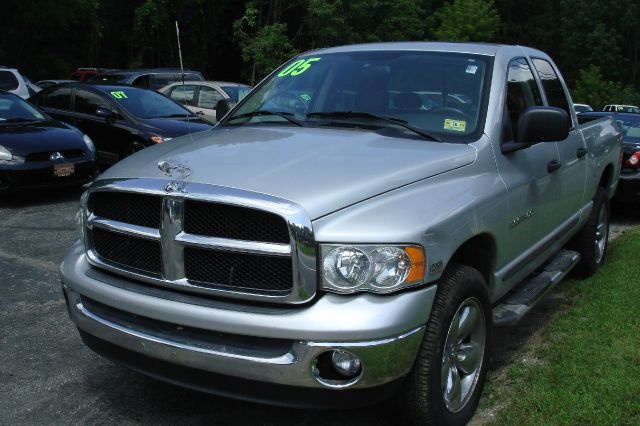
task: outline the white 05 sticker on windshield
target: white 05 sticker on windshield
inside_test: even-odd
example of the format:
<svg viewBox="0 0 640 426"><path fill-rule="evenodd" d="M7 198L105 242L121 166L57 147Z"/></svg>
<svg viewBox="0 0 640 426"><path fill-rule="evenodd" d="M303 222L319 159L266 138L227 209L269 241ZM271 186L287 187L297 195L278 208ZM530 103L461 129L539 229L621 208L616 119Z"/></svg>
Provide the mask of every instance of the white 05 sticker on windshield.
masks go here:
<svg viewBox="0 0 640 426"><path fill-rule="evenodd" d="M463 132L466 130L466 121L461 120L445 119L444 122L444 128L445 130L449 130Z"/></svg>

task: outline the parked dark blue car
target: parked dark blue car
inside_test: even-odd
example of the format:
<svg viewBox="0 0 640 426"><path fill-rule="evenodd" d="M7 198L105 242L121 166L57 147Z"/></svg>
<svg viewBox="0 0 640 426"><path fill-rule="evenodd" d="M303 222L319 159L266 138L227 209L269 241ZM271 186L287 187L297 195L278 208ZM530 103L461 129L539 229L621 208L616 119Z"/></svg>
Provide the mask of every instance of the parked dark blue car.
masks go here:
<svg viewBox="0 0 640 426"><path fill-rule="evenodd" d="M53 119L49 116L15 95L4 91L0 91L0 193L22 189L69 185L78 185L93 180L97 172L95 147L89 137L74 127Z"/></svg>
<svg viewBox="0 0 640 426"><path fill-rule="evenodd" d="M101 85L75 83L46 89L32 97L30 101L52 116L79 128L93 139L98 152L98 161L103 164L111 164L143 148L160 143L179 136L211 129L212 125L179 104L161 94L151 90L121 85Z"/></svg>
<svg viewBox="0 0 640 426"><path fill-rule="evenodd" d="M599 112L586 112L580 114L580 120L590 117L596 118L608 116L613 117L620 126L624 135L622 144L623 152L622 165L618 187L615 197L616 200L627 203L635 203L640 202L640 114L631 113Z"/></svg>

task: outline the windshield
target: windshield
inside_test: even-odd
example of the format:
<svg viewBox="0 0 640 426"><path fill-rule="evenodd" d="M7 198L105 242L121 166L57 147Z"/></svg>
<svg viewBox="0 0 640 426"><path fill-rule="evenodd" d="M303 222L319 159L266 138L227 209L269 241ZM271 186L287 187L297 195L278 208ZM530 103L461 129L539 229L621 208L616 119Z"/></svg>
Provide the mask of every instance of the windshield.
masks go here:
<svg viewBox="0 0 640 426"><path fill-rule="evenodd" d="M625 139L640 139L640 119L638 120L626 119L622 119L616 118L616 122L620 125Z"/></svg>
<svg viewBox="0 0 640 426"><path fill-rule="evenodd" d="M270 79L250 95L236 112L224 122L230 125L253 124L279 124L392 129L416 137L415 130L438 136L434 139L468 138L483 128L482 106L486 104L485 94L489 72L490 58L478 55L432 52L400 51L362 51L316 55L311 54L295 58L272 75ZM284 120L283 114L296 121ZM276 112L280 114L267 114L263 111Z"/></svg>
<svg viewBox="0 0 640 426"><path fill-rule="evenodd" d="M5 124L28 122L42 121L46 120L45 116L32 106L26 102L16 97L10 96L0 96L0 125Z"/></svg>
<svg viewBox="0 0 640 426"><path fill-rule="evenodd" d="M191 112L163 95L151 90L122 87L107 93L130 114L138 118L148 119L151 118L164 118L194 116Z"/></svg>
<svg viewBox="0 0 640 426"><path fill-rule="evenodd" d="M102 74L100 75L94 75L88 79L93 83L108 84L121 83L126 83L130 75L122 74Z"/></svg>
<svg viewBox="0 0 640 426"><path fill-rule="evenodd" d="M221 86L221 88L230 98L234 102L238 102L244 98L250 91L252 87L244 86Z"/></svg>

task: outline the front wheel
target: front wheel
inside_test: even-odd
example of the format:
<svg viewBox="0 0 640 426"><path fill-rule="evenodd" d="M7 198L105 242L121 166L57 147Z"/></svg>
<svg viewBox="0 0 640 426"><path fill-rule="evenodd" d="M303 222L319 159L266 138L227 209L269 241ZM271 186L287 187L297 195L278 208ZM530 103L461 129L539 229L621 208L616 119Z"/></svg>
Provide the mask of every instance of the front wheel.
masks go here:
<svg viewBox="0 0 640 426"><path fill-rule="evenodd" d="M492 327L491 316L491 307L485 281L477 270L469 266L453 264L448 267L443 278L438 284L438 289L422 344L413 367L407 378L403 389L396 399L400 407L400 414L406 415L410 424L447 425L463 425L469 421L475 412L485 380L488 360L488 349L490 344Z"/></svg>

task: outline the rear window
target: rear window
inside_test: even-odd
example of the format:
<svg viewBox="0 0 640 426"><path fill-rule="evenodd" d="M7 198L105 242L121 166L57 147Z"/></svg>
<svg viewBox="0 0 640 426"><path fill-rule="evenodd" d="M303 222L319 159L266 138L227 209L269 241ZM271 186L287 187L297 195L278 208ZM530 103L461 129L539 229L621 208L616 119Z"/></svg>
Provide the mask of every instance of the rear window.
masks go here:
<svg viewBox="0 0 640 426"><path fill-rule="evenodd" d="M5 90L13 90L17 89L19 85L18 81L13 73L8 71L0 71L0 89Z"/></svg>

